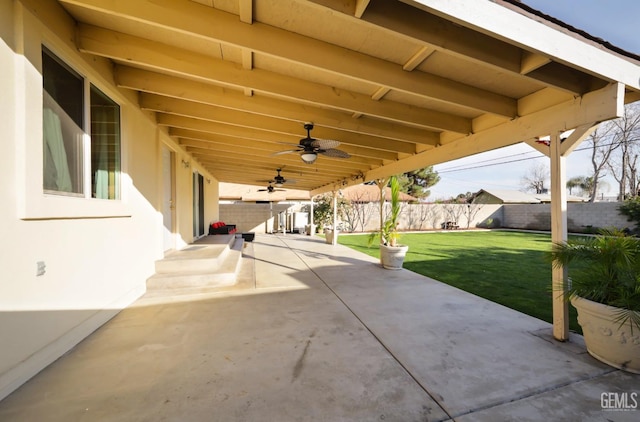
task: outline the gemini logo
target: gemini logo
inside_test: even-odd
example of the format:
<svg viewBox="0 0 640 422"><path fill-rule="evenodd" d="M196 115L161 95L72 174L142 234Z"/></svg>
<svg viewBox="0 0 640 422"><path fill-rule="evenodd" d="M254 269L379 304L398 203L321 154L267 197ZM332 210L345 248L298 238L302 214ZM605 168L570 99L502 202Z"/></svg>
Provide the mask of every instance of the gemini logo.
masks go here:
<svg viewBox="0 0 640 422"><path fill-rule="evenodd" d="M633 392L630 393L626 392L620 393L612 392L602 392L600 398L602 411L636 411L638 407L638 392Z"/></svg>

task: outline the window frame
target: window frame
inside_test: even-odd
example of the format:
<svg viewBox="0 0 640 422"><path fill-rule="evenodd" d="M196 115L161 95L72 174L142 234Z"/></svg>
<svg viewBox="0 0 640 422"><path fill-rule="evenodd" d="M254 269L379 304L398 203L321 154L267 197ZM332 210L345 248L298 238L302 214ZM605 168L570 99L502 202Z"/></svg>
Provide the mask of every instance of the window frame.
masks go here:
<svg viewBox="0 0 640 422"><path fill-rule="evenodd" d="M125 133L127 110L126 100L116 89L69 47L43 35L25 47L25 57L16 61L16 74L18 78L16 86L16 95L25 98L18 111L22 116L23 133L16 133L17 151L17 214L20 219L63 219L88 218L130 217L132 213L128 201L130 181L127 175L126 144L127 138ZM83 95L84 99L83 112L84 129L83 141L83 191L81 195L62 192L45 190L43 179L44 168L43 131L43 101L44 91L42 71L42 56L44 48L83 79ZM90 90L92 85L119 106L120 167L119 172L119 198L113 199L92 198L91 167L90 110Z"/></svg>

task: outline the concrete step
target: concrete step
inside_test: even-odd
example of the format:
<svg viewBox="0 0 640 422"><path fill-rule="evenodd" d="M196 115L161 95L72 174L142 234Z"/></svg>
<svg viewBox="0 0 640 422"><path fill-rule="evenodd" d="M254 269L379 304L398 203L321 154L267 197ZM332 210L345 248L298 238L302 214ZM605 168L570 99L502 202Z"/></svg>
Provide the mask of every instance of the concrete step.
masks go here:
<svg viewBox="0 0 640 422"><path fill-rule="evenodd" d="M234 235L216 235L206 237L197 241L183 249L168 253L162 260L156 261L155 268L157 274L174 274L195 273L216 272L225 260L236 239Z"/></svg>
<svg viewBox="0 0 640 422"><path fill-rule="evenodd" d="M159 292L200 289L208 289L212 288L232 285L236 283L238 273L240 269L242 260L242 253L244 246L244 241L242 237L236 238L234 236L232 246L223 251L219 250L224 257L221 261L216 264L215 269L208 268L201 262L201 258L191 258L188 256L183 259L173 259L182 262L182 264L172 266L173 271L169 272L158 272L147 280L147 290L152 291ZM196 270L188 267L190 262L195 263ZM176 271L184 265L185 271ZM202 249L197 249L192 252L198 252Z"/></svg>

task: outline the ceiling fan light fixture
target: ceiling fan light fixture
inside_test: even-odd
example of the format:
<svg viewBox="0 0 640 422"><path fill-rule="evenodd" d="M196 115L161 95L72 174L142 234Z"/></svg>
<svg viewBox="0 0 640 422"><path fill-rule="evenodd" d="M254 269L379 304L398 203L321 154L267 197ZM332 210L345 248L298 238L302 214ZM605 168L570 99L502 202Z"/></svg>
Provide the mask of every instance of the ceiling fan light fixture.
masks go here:
<svg viewBox="0 0 640 422"><path fill-rule="evenodd" d="M317 153L313 152L305 152L301 154L301 156L302 160L307 164L312 164L316 161L317 157Z"/></svg>
<svg viewBox="0 0 640 422"><path fill-rule="evenodd" d="M283 183L277 182L274 184L274 186L279 188L283 186Z"/></svg>

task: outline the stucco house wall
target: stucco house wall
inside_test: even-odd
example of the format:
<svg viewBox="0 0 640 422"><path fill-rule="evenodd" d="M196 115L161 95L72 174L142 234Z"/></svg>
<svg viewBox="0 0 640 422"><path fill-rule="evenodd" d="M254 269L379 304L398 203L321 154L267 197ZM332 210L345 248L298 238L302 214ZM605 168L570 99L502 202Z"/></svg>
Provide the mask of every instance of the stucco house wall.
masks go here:
<svg viewBox="0 0 640 422"><path fill-rule="evenodd" d="M0 400L68 350L144 293L146 279L154 273L154 262L163 257L162 183L161 145L173 151L175 174L175 211L174 244L177 249L193 240L192 177L194 170L204 174L211 182L204 185L205 198L217 198L205 204L205 221L218 218L217 182L194 162L188 169L179 165L186 154L155 122L153 115L139 111L135 95L115 87L109 62L85 58L73 45L74 23L56 2L40 1L38 11L31 11L18 1L0 1L0 137L4 151L0 156L0 223L2 238L0 255ZM104 200L43 194L43 100L41 68L42 44L49 49L118 104L121 109L121 141L122 147L121 200Z"/></svg>

